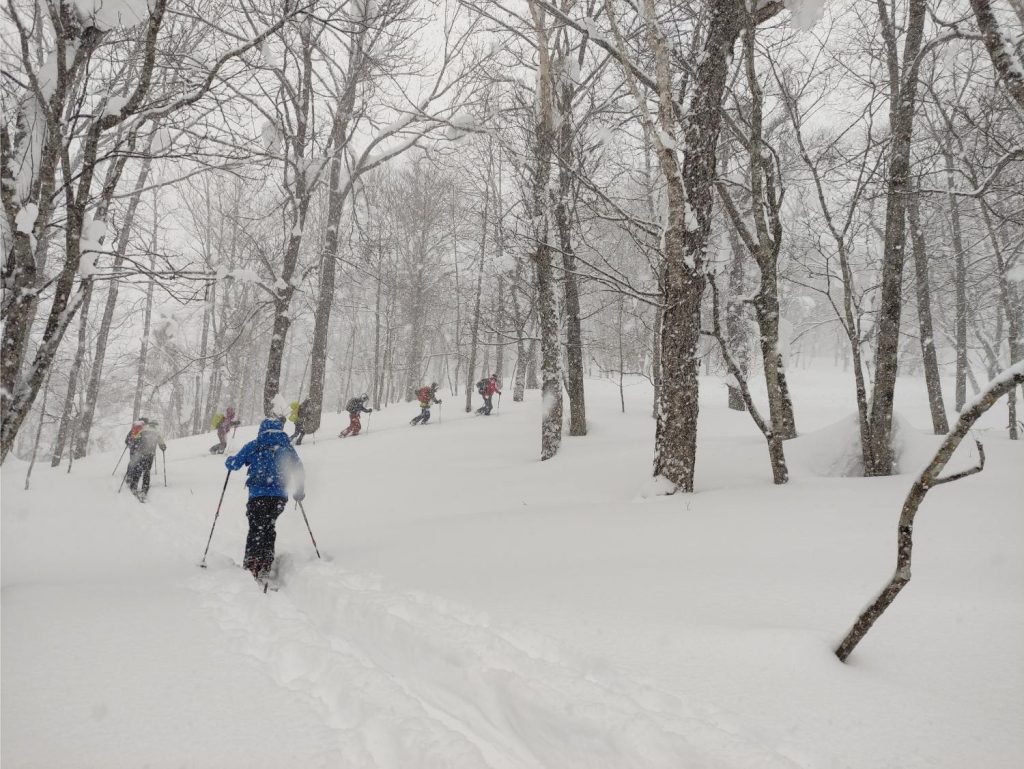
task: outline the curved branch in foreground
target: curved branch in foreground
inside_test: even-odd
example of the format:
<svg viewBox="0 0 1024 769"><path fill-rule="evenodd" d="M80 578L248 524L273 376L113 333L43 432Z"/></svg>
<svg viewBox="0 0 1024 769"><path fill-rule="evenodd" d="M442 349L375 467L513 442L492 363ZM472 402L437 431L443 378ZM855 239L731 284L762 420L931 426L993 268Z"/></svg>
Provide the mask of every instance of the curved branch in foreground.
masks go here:
<svg viewBox="0 0 1024 769"><path fill-rule="evenodd" d="M931 461L914 482L903 504L898 529L896 570L890 581L870 605L863 610L835 652L840 661L845 662L854 649L911 578L911 559L913 543L913 529L915 516L927 492L934 486L953 481L981 472L985 459L983 447L976 441L979 451L979 463L967 470L943 477L942 472L960 443L977 420L1002 397L1019 385L1024 384L1024 361L1020 361L1004 371L989 383L975 399L964 406L953 429L946 437Z"/></svg>

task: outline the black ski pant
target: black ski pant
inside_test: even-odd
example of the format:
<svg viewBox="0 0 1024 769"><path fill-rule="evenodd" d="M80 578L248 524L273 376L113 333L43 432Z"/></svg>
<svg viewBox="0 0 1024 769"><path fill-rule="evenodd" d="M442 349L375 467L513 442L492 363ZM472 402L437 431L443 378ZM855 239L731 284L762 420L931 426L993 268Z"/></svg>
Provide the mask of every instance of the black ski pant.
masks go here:
<svg viewBox="0 0 1024 769"><path fill-rule="evenodd" d="M489 415L492 410L492 400L493 396L484 395L482 397L484 402L482 407L477 412L485 415Z"/></svg>
<svg viewBox="0 0 1024 769"><path fill-rule="evenodd" d="M139 486L141 480L141 494L147 495L150 487L150 474L154 459L154 454L145 455L137 454L130 458L127 473L127 482L130 490L137 493L140 491Z"/></svg>
<svg viewBox="0 0 1024 769"><path fill-rule="evenodd" d="M249 523L243 566L247 569L262 572L269 571L274 560L276 536L276 519L284 511L288 498L263 496L249 498L246 512Z"/></svg>
<svg viewBox="0 0 1024 769"><path fill-rule="evenodd" d="M429 407L425 408L421 408L421 414L415 417L411 420L411 424L416 425L421 424L425 424L429 422L431 416L431 412Z"/></svg>

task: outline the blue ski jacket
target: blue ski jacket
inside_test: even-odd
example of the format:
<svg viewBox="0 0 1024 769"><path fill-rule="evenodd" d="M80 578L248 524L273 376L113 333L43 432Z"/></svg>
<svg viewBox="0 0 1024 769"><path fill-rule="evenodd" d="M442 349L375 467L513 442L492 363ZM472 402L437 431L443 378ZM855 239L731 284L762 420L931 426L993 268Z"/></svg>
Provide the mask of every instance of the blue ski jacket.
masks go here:
<svg viewBox="0 0 1024 769"><path fill-rule="evenodd" d="M247 484L250 498L267 497L288 498L290 492L298 494L304 491L304 474L301 462L279 421L274 419L265 419L260 425L257 438L244 445L238 453L226 459L225 464L229 470L236 471L248 465Z"/></svg>

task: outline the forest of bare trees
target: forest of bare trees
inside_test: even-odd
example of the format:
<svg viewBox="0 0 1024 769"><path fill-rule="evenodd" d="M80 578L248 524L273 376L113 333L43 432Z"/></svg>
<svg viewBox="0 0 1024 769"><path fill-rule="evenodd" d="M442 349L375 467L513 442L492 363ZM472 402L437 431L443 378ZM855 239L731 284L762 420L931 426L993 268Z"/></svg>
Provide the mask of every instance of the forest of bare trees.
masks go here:
<svg viewBox="0 0 1024 769"><path fill-rule="evenodd" d="M897 387L925 387L937 435L988 380L1024 357L1024 2L982 0L607 0L4 0L0 169L3 216L2 456L68 462L118 444L128 424L142 413L159 418L167 438L207 432L212 415L229 402L250 423L285 401L310 399L316 416L365 391L376 407L412 399L416 387L434 380L468 405L476 379L497 372L516 402L540 389L540 458L555 457L564 435L587 441L586 378L645 377L654 387L654 473L666 493L694 489L700 388L719 377L719 397L748 412L766 441L775 483L786 483L785 441L798 433L801 403L791 397L786 371L797 357L827 357L846 370L856 403L863 474L897 472L891 441ZM1010 387L1004 402L1006 429L1015 440L1021 431L1020 388Z"/></svg>

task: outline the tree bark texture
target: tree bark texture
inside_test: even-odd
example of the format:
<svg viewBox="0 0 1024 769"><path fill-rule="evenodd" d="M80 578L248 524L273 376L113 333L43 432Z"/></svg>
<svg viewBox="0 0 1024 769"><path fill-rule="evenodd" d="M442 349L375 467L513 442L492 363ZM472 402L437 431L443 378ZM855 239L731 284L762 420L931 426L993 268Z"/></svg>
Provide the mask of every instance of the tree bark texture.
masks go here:
<svg viewBox="0 0 1024 769"><path fill-rule="evenodd" d="M146 299L144 309L144 322L140 345L140 351L137 365L136 382L133 401L132 418L133 423L138 420L141 412L147 362L155 280L150 276L147 287ZM154 255L150 258L150 268L151 272L155 265L155 248ZM157 233L154 226L154 238Z"/></svg>
<svg viewBox="0 0 1024 769"><path fill-rule="evenodd" d="M954 331L955 371L954 405L958 412L966 401L968 370L969 366L967 332L969 317L969 311L967 297L967 281L968 277L967 258L962 232L959 201L952 191L948 196L951 236L951 245L953 253L953 273L955 304ZM954 163L951 153L952 151L948 144L944 148L945 167L947 186L951 191L954 187Z"/></svg>
<svg viewBox="0 0 1024 769"><path fill-rule="evenodd" d="M312 57L313 47L309 30L302 27L300 34L302 42L302 67L300 84L291 92L296 119L295 134L286 139L289 149L289 163L291 175L289 194L291 206L290 228L282 262L281 273L275 286L273 325L263 389L263 407L265 416L273 414L273 401L280 391L283 356L291 323L290 308L295 289L293 281L302 243L307 215L313 191L312 180L309 175L310 165L305 161L310 130L312 91ZM332 176L336 167L332 158ZM286 167L286 185L289 171Z"/></svg>
<svg viewBox="0 0 1024 769"><path fill-rule="evenodd" d="M940 375L935 347L930 294L926 240L921 226L919 193L915 190L908 201L908 215L915 272L917 304L923 364L934 434L941 435L946 434L949 430L942 394Z"/></svg>
<svg viewBox="0 0 1024 769"><path fill-rule="evenodd" d="M563 273L562 281L566 336L566 387L569 403L569 436L584 436L587 432L585 405L582 332L581 327L579 289L571 223L573 212L569 202L572 191L572 167L575 161L573 142L573 128L571 120L572 104L572 85L563 77L557 89L558 108L561 119L557 134L558 188L553 213L561 250Z"/></svg>
<svg viewBox="0 0 1024 769"><path fill-rule="evenodd" d="M561 343L552 249L549 241L551 211L548 191L555 147L553 74L545 18L533 0L528 0L538 43L538 104L533 136L534 144L531 185L534 246L531 256L535 269L538 313L541 341L542 408L541 435L541 460L547 460L555 456L560 448L563 416L561 362Z"/></svg>
<svg viewBox="0 0 1024 769"><path fill-rule="evenodd" d="M878 313L875 370L869 420L871 457L864 473L869 476L891 475L894 471L891 435L895 387L898 370L899 335L902 306L902 280L905 257L906 203L910 188L909 178L911 141L913 133L920 52L927 6L926 0L911 0L908 7L902 61L897 53L896 34L886 11L884 0L878 0L880 20L888 52L890 75L890 117L891 135L888 159L884 248Z"/></svg>
<svg viewBox="0 0 1024 769"><path fill-rule="evenodd" d="M1004 33L999 27L998 22L992 10L990 0L969 0L983 38L986 48L1002 83L1011 97L1016 103L1019 109L1024 110L1024 61L1015 52L1009 38L1009 30Z"/></svg>
<svg viewBox="0 0 1024 769"><path fill-rule="evenodd" d="M485 193L483 209L481 215L481 236L477 280L475 294L473 315L470 333L470 348L466 374L465 413L473 412L472 398L475 391L474 380L477 364L477 357L479 345L479 335L481 315L481 303L487 240L490 184L485 184Z"/></svg>
<svg viewBox="0 0 1024 769"><path fill-rule="evenodd" d="M666 184L669 217L664 235L664 311L661 340L662 372L655 445L654 475L666 479L675 491L692 492L694 487L698 409L700 317L701 300L705 284L704 267L713 211L713 187L717 174L716 152L721 123L722 100L734 46L742 25L740 6L729 1L711 5L703 48L699 55L689 110L685 114L683 126L683 165L679 171L675 148L659 141L658 158ZM668 55L663 41L652 31L658 70L659 127L671 139L675 136L673 95L668 75Z"/></svg>
<svg viewBox="0 0 1024 769"><path fill-rule="evenodd" d="M59 466L66 446L73 438L71 431L71 426L74 416L74 404L78 386L78 381L88 345L88 318L93 288L93 280L87 280L83 289L84 295L79 316L79 327L76 352L69 372L66 392L60 421L51 459L51 467Z"/></svg>

